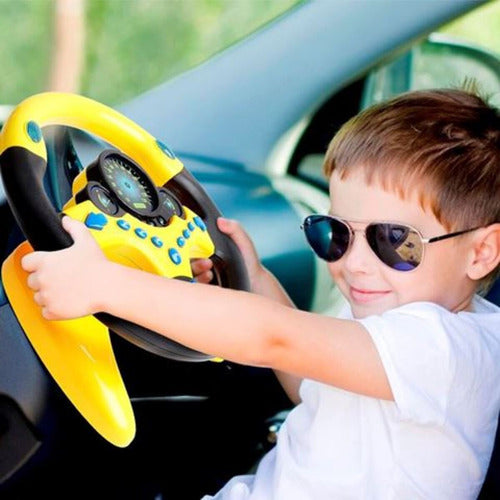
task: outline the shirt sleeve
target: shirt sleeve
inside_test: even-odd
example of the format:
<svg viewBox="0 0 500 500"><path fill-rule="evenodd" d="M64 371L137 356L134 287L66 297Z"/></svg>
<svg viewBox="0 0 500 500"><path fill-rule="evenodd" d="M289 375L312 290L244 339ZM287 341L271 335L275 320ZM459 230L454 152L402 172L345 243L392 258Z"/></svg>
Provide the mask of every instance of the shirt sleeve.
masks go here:
<svg viewBox="0 0 500 500"><path fill-rule="evenodd" d="M449 394L456 364L450 335L443 316L450 313L430 303L414 303L387 312L379 316L372 316L359 320L368 331L377 349L386 372L401 419L406 419L422 424L442 424L445 418Z"/></svg>

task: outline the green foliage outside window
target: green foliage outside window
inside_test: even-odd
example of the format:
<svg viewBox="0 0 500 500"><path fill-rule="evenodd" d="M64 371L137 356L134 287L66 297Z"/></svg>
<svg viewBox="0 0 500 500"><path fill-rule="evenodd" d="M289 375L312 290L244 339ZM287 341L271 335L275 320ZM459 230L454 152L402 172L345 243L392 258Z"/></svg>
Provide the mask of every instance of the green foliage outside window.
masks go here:
<svg viewBox="0 0 500 500"><path fill-rule="evenodd" d="M259 27L300 3L300 0L85 0L85 40L82 75L78 92L111 105L119 104L198 64L251 33ZM0 0L0 28L2 48L0 52L0 104L16 104L25 97L47 89L51 64L54 33L54 0ZM496 0L467 16L467 20L458 20L441 30L479 44L500 54L500 0Z"/></svg>

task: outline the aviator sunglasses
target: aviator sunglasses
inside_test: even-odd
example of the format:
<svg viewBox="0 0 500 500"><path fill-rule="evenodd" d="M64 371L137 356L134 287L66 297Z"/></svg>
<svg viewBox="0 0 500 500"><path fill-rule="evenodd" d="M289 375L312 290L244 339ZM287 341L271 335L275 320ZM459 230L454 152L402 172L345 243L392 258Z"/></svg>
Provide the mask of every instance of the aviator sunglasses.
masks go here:
<svg viewBox="0 0 500 500"><path fill-rule="evenodd" d="M430 238L423 238L419 231L410 226L398 223L382 222L370 222L364 230L365 236L371 249L380 260L392 269L405 272L414 270L422 261L424 252L424 245L461 235L479 229L474 228L446 234ZM348 250L354 238L354 231L347 221L328 215L311 215L306 217L301 227L304 231L307 241L318 257L329 262L334 262L340 259Z"/></svg>

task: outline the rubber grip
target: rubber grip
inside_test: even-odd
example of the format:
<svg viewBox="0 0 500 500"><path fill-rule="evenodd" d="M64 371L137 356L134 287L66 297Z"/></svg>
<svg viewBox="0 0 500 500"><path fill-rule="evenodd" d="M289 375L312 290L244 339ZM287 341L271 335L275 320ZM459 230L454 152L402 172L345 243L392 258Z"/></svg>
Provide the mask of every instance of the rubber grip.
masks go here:
<svg viewBox="0 0 500 500"><path fill-rule="evenodd" d="M0 171L7 199L17 222L23 232L35 250L51 251L64 249L72 245L74 241L62 226L60 216L56 211L46 194L43 185L43 179L47 164L45 160L39 156L20 146L14 146L5 150L0 156Z"/></svg>
<svg viewBox="0 0 500 500"><path fill-rule="evenodd" d="M246 291L251 290L246 266L240 251L232 239L217 228L217 220L222 214L200 184L185 167L183 170L167 182L164 186L175 194L183 204L189 207L199 215L204 221L215 246L215 254L213 258L214 265L222 281L221 286Z"/></svg>

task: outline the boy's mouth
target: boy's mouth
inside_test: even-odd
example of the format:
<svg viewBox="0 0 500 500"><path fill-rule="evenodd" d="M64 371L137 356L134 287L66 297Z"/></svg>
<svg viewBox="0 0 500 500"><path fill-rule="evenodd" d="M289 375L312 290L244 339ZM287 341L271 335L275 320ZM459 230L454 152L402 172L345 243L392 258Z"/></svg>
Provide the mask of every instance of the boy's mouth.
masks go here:
<svg viewBox="0 0 500 500"><path fill-rule="evenodd" d="M353 301L359 303L365 303L377 300L385 296L391 292L384 290L375 290L361 289L350 286L349 291L350 296Z"/></svg>

